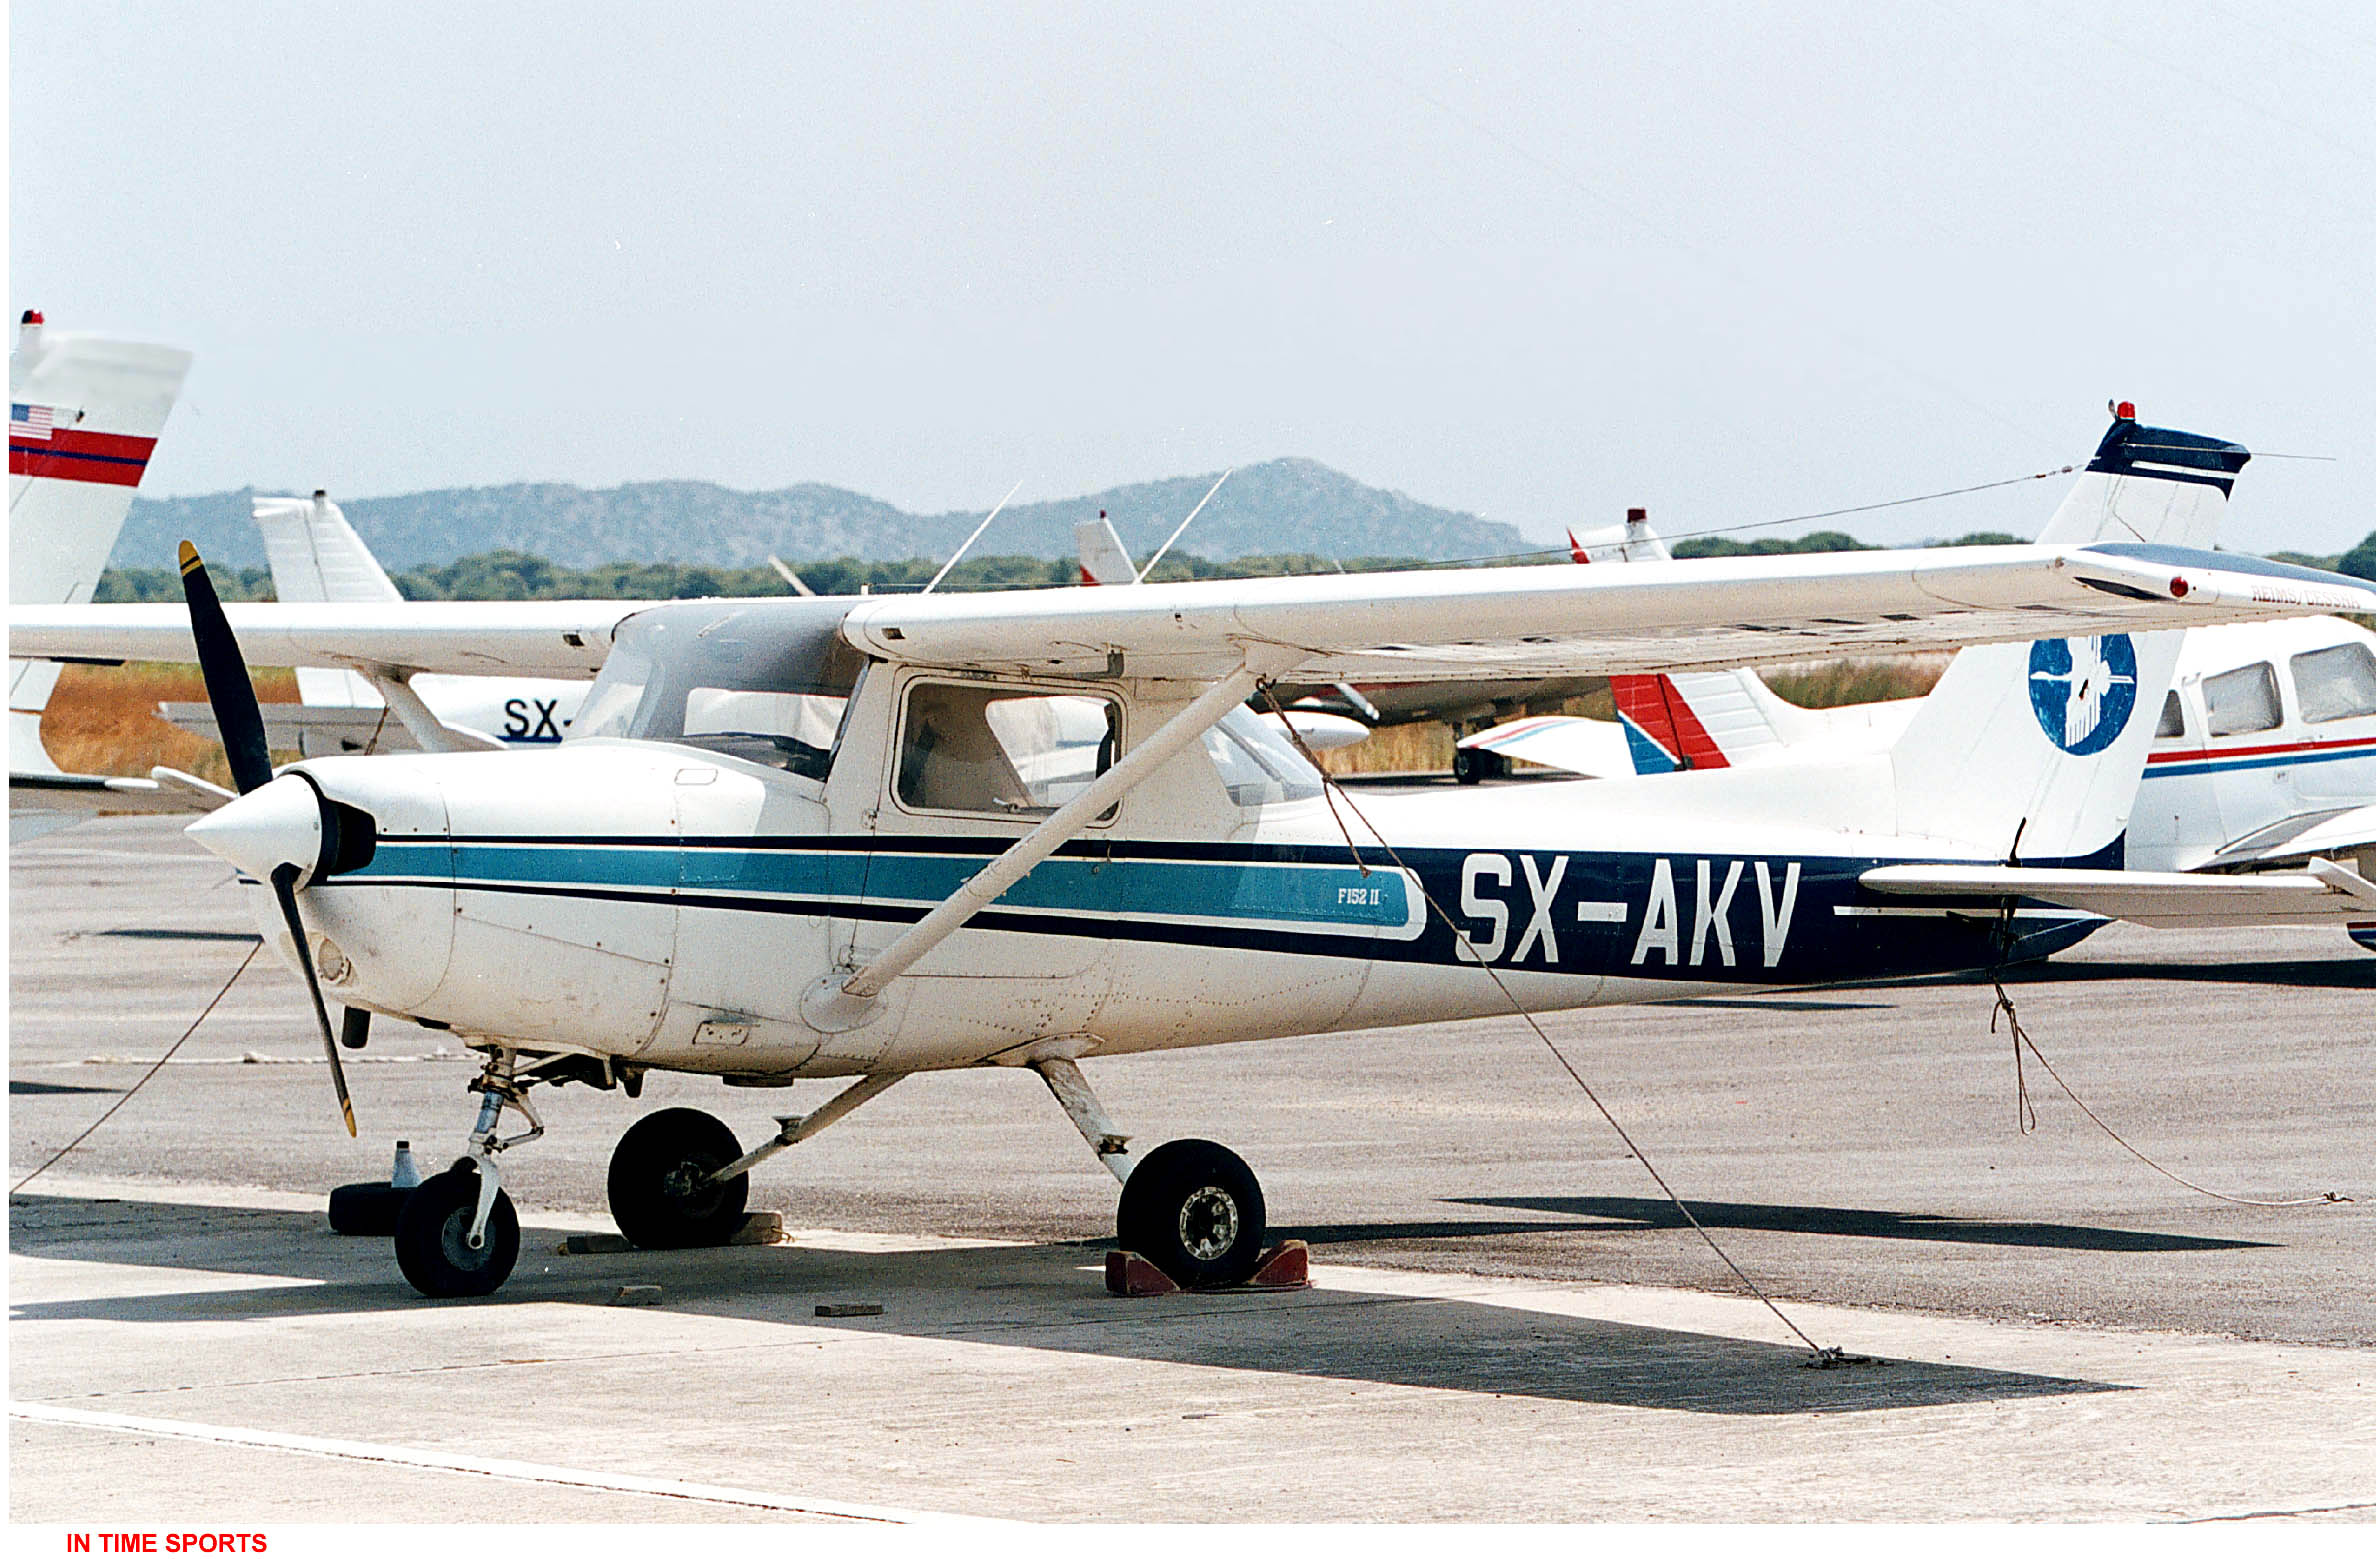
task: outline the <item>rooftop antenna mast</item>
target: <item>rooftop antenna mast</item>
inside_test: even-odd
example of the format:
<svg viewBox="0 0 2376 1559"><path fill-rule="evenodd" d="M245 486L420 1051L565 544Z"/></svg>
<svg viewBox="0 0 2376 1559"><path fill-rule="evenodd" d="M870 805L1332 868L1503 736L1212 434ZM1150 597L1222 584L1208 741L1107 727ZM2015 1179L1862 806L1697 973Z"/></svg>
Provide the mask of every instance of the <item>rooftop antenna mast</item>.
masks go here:
<svg viewBox="0 0 2376 1559"><path fill-rule="evenodd" d="M1021 485L1022 478L1018 480L1009 491L975 528L965 541L925 586L921 594L928 596L956 565L988 526L1007 505Z"/></svg>
<svg viewBox="0 0 2376 1559"><path fill-rule="evenodd" d="M1153 570L1233 472L1234 468L1227 468L1220 476L1200 501L1180 523L1143 568L1138 571L1134 582L1144 582L1151 574Z"/></svg>

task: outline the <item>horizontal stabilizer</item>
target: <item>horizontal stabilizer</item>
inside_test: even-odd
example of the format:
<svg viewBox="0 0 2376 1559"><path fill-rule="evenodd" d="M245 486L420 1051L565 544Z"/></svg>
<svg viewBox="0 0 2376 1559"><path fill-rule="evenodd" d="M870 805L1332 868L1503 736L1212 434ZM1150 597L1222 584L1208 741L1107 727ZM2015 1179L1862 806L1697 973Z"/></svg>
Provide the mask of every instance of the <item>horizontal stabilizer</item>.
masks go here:
<svg viewBox="0 0 2376 1559"><path fill-rule="evenodd" d="M1863 886L1884 894L1948 901L1937 907L1986 915L2015 900L2029 900L2159 928L2194 928L2278 924L2345 924L2376 919L2376 884L2349 868L2324 859L2312 861L2306 871L2246 875L1946 865L1893 866L1870 869L1859 878Z"/></svg>
<svg viewBox="0 0 2376 1559"><path fill-rule="evenodd" d="M234 793L182 772L161 768L152 771L152 778L57 773L15 772L11 774L11 807L67 812L204 813L233 798Z"/></svg>

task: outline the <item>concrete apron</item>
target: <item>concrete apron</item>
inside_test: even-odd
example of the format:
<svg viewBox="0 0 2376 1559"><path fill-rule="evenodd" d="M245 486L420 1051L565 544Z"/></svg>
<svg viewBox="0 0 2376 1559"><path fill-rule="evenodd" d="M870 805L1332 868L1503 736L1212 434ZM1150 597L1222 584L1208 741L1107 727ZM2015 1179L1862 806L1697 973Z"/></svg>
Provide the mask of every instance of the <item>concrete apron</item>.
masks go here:
<svg viewBox="0 0 2376 1559"><path fill-rule="evenodd" d="M600 1221L526 1210L519 1272L494 1300L432 1304L404 1285L383 1242L330 1236L314 1196L49 1175L12 1202L12 1519L23 1522L924 1520L973 1517L1095 1521L2197 1519L2376 1515L2376 1352L1790 1304L1790 1316L1820 1342L1891 1361L1822 1371L1756 1301L1658 1288L1387 1271L1317 1262L1311 1291L1115 1300L1101 1292L1098 1248L800 1230L784 1246L566 1257L556 1247ZM881 1316L820 1321L818 1305L879 1302Z"/></svg>

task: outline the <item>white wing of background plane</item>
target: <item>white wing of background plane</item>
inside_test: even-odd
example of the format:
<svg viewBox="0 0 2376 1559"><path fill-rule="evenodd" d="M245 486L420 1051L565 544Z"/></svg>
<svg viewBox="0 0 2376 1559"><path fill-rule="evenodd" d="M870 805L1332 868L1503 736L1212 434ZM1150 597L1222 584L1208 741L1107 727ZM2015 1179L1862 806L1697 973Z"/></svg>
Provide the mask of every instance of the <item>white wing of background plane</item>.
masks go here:
<svg viewBox="0 0 2376 1559"><path fill-rule="evenodd" d="M2376 587L2343 576L2188 548L2118 543L2087 547L2036 545L1639 563L1607 571L1561 566L1257 579L1101 589L870 599L853 605L842 632L858 649L887 659L930 665L1063 675L1110 674L1118 656L1127 675L1213 680L1230 673L1253 652L1298 680L1495 677L1736 666L1849 651L1888 653L2371 608Z"/></svg>
<svg viewBox="0 0 2376 1559"><path fill-rule="evenodd" d="M2043 545L1698 560L1593 571L1566 565L1212 581L1131 588L1009 591L854 601L841 631L861 651L894 661L1071 676L1125 674L1213 682L1235 670L1250 653L1297 680L1477 678L1738 666L1849 652L1887 653L2324 613L2376 611L2376 587L2350 578L2237 555L2137 544L2078 547ZM653 602L231 604L225 610L250 665L330 665L421 672L588 676L600 669L619 621ZM195 660L185 612L176 605L11 608L13 653L97 659Z"/></svg>
<svg viewBox="0 0 2376 1559"><path fill-rule="evenodd" d="M229 603L224 610L250 666L332 666L408 673L513 674L584 678L600 671L618 621L655 603L638 601L400 602L380 603ZM196 662L186 608L175 603L134 606L11 608L11 653L74 659Z"/></svg>

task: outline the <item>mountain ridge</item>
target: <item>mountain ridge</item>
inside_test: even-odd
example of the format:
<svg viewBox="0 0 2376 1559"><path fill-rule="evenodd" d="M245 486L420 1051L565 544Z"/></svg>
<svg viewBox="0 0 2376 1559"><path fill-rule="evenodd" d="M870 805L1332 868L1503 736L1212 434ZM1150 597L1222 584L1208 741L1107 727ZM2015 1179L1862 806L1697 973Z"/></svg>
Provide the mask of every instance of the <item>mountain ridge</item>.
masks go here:
<svg viewBox="0 0 2376 1559"><path fill-rule="evenodd" d="M794 560L846 557L882 561L950 554L988 510L917 514L852 490L815 482L750 492L696 480L669 480L590 489L562 483L521 483L338 500L351 523L390 570L440 566L497 548L516 549L577 569L616 563L680 563L742 568L762 563L770 553ZM1215 560L1297 551L1329 556L1401 556L1436 560L1507 555L1536 548L1515 527L1376 488L1305 457L1282 457L1235 470L1181 544ZM1053 558L1073 555L1073 524L1106 510L1133 557L1145 559L1220 476L1214 472L1122 485L1078 497L1010 505L976 546L983 552ZM225 566L256 567L265 561L261 540L249 516L249 488L173 499L137 499L109 563L118 568L163 566L184 537Z"/></svg>

